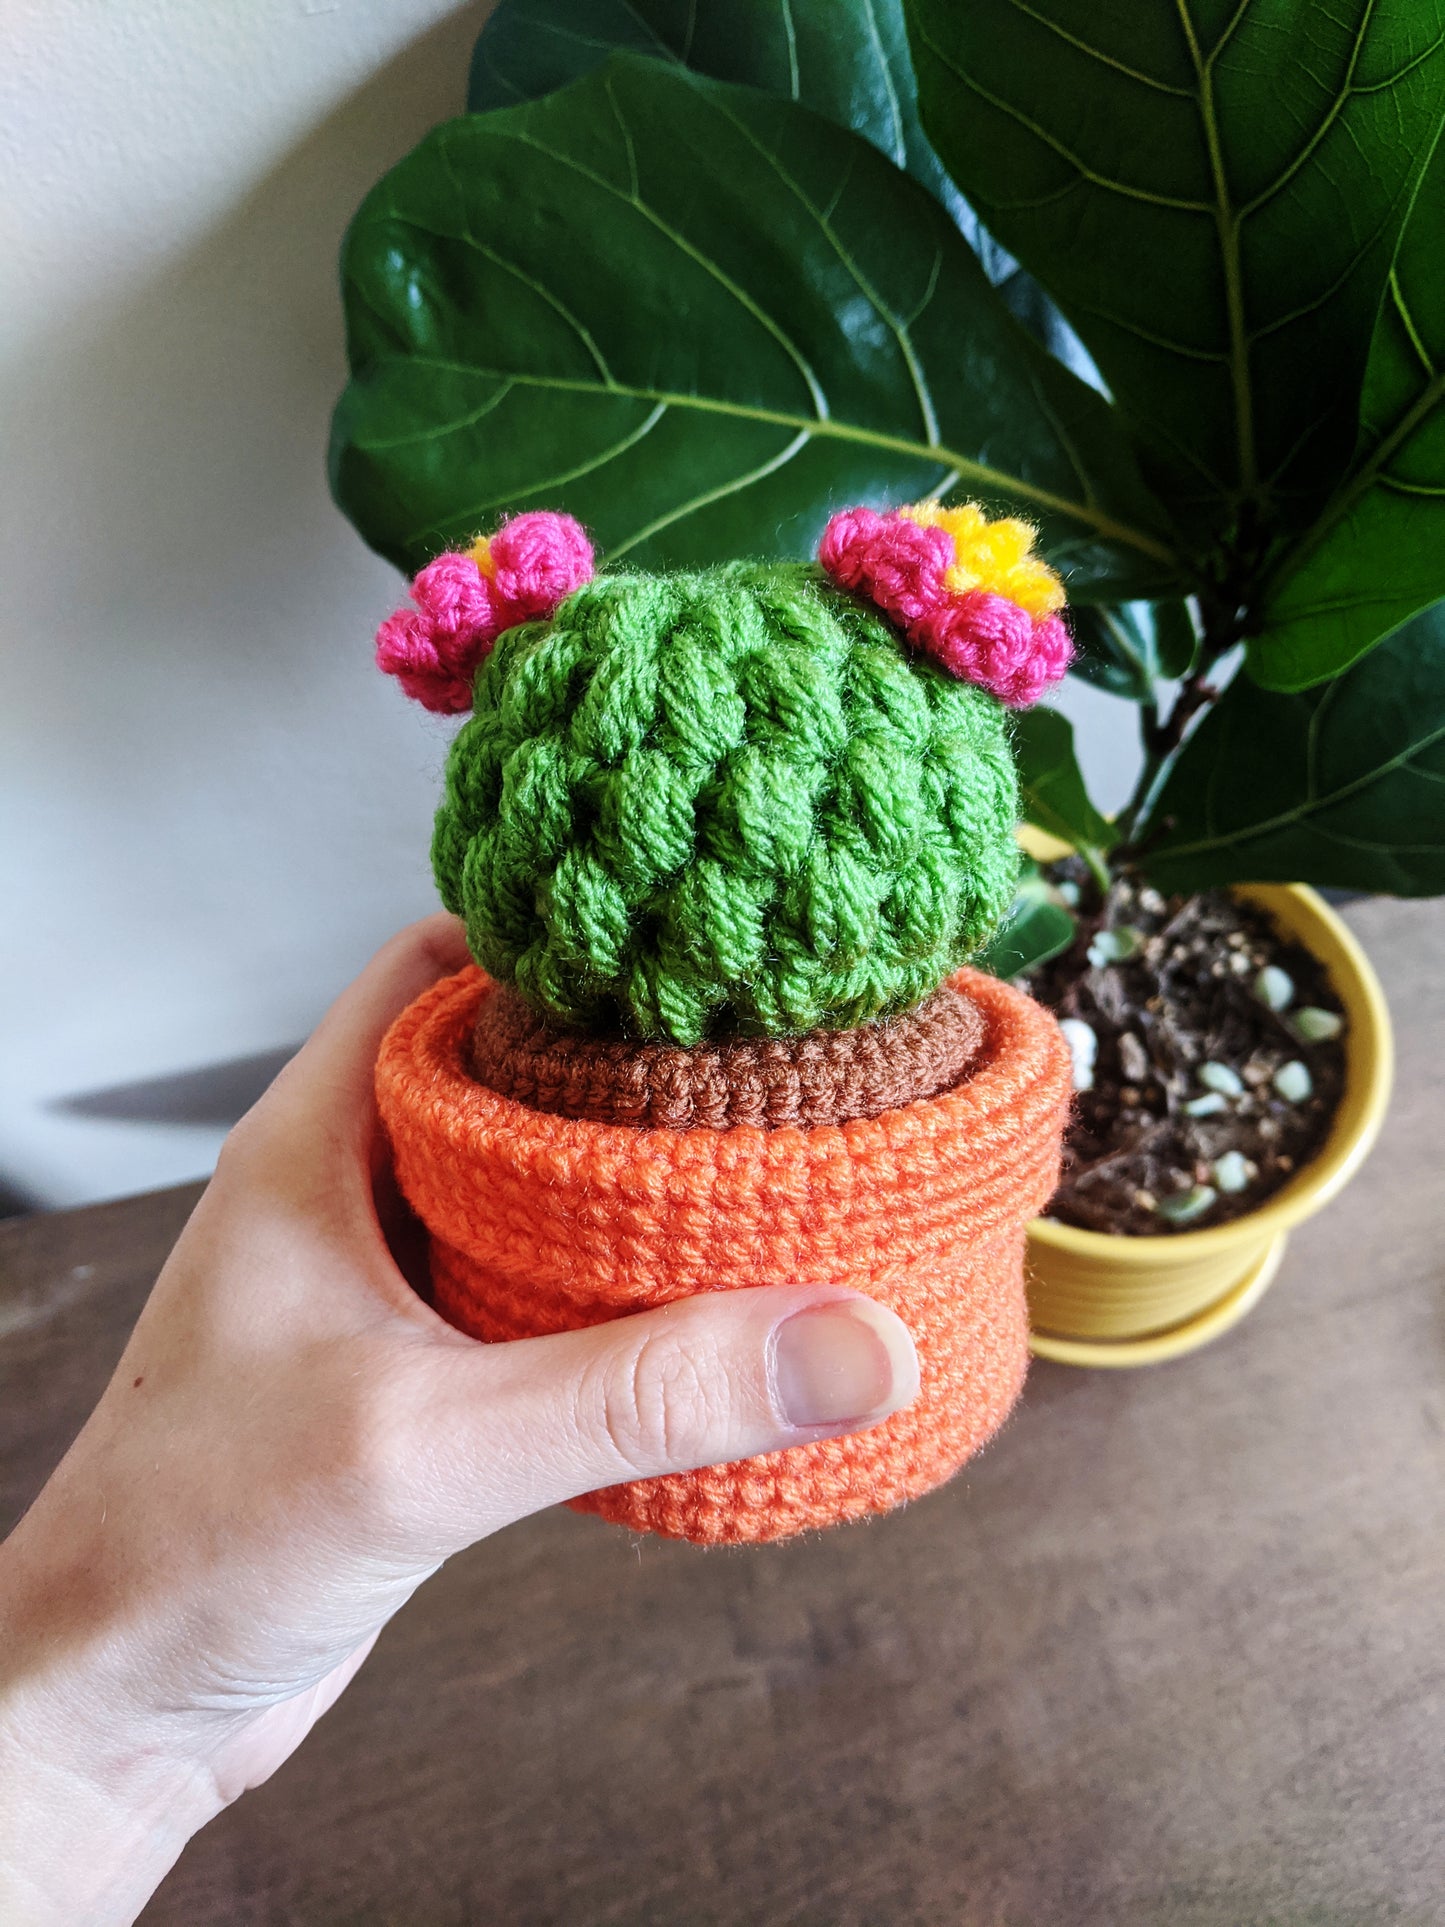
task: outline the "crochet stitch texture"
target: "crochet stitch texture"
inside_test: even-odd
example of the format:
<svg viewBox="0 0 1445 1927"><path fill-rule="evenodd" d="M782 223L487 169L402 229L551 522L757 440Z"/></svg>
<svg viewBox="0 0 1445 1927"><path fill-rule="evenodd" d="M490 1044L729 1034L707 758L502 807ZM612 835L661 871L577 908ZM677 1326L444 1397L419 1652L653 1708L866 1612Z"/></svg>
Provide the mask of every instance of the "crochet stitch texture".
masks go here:
<svg viewBox="0 0 1445 1927"><path fill-rule="evenodd" d="M475 685L474 712L453 744L432 856L444 903L463 916L474 957L559 1023L690 1046L714 1036L776 1036L855 1027L915 1005L976 949L1006 910L1017 875L1017 787L1002 707L983 689L904 652L885 617L803 566L737 564L685 575L604 574L574 591L547 623L528 623L502 634Z"/></svg>
<svg viewBox="0 0 1445 1927"><path fill-rule="evenodd" d="M735 1040L691 1048L603 1039L549 1025L504 985L482 1001L470 1051L470 1070L480 1083L535 1110L569 1118L674 1129L831 1124L875 1116L953 1087L966 1075L982 1043L985 1024L973 1004L947 984L914 1011L851 1031L817 1031L801 1038Z"/></svg>
<svg viewBox="0 0 1445 1927"><path fill-rule="evenodd" d="M411 584L412 607L398 610L377 630L377 665L424 707L444 715L471 709L474 673L504 629L549 614L565 596L593 576L594 556L583 529L571 518L540 510L511 518L492 538L480 537L467 554L445 552L420 571Z"/></svg>
<svg viewBox="0 0 1445 1927"><path fill-rule="evenodd" d="M767 1278L856 1287L898 1312L915 1336L922 1374L919 1399L870 1430L726 1465L607 1488L574 1503L628 1527L706 1543L773 1539L891 1508L945 1480L1003 1421L1021 1385L1028 1356L1022 1249L1026 1224L1054 1189L1070 1081L1070 1055L1050 1014L1017 991L977 972L961 971L952 982L982 1014L987 1034L971 1075L954 1089L865 1121L814 1127L655 1130L545 1116L474 1081L467 1058L487 980L473 967L429 989L396 1020L380 1049L376 1089L403 1193L430 1230L435 1308L459 1328L487 1341L575 1329L701 1292L745 1288Z"/></svg>
<svg viewBox="0 0 1445 1927"><path fill-rule="evenodd" d="M1060 614L1065 598L1059 577L1033 551L1034 529L1013 517L990 521L974 503L951 508L923 502L883 514L867 508L840 511L830 519L818 552L820 561L832 579L868 598L889 614L909 641L953 674L983 686L1011 707L1029 707L1066 672L1075 652Z"/></svg>
<svg viewBox="0 0 1445 1927"><path fill-rule="evenodd" d="M587 533L567 515L532 510L425 568L377 638L377 662L431 710L473 714L454 741L432 846L436 877L480 964L426 991L390 1028L377 1063L377 1095L403 1193L428 1229L433 1304L456 1327L488 1342L574 1329L705 1291L745 1288L768 1278L858 1289L899 1312L918 1346L922 1391L912 1406L867 1431L703 1471L617 1486L575 1502L625 1526L701 1542L767 1540L888 1508L940 1484L994 1432L1014 1402L1028 1361L1024 1231L1057 1182L1070 1056L1050 1014L994 978L959 969L1005 913L1017 874L1017 790L1005 706L1026 707L1065 672L1071 653L1060 580L1035 551L1031 527L969 505L900 508L841 510L828 521L816 567L741 563L687 574L597 573Z"/></svg>

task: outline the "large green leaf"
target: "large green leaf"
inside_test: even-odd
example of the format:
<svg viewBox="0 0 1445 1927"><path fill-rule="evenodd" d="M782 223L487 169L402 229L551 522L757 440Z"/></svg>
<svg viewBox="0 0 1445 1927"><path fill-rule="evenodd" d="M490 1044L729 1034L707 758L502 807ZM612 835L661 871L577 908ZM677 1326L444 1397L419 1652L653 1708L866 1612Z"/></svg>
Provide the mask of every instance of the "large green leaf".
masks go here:
<svg viewBox="0 0 1445 1927"><path fill-rule="evenodd" d="M680 64L711 78L749 85L799 102L864 136L951 208L972 217L921 130L901 0L729 0L726 8L700 8L695 0L503 0L482 28L473 58L467 102L470 112L487 111L542 97L590 72L615 51L629 51Z"/></svg>
<svg viewBox="0 0 1445 1927"><path fill-rule="evenodd" d="M1075 755L1072 723L1058 711L1042 706L1019 713L1014 722L1014 747L1021 788L1024 820L1056 835L1080 850L1106 851L1116 839L1114 828L1090 802Z"/></svg>
<svg viewBox="0 0 1445 1927"><path fill-rule="evenodd" d="M1186 745L1150 817L1164 832L1147 854L1147 869L1161 888L1186 891L1237 881L1300 881L1413 895L1445 891L1445 604L1418 616L1335 681L1302 693L1267 692L1240 675Z"/></svg>
<svg viewBox="0 0 1445 1927"><path fill-rule="evenodd" d="M347 235L342 270L352 376L333 421L331 475L336 498L371 544L408 569L508 510L544 504L573 511L598 535L603 552L649 564L690 564L724 555L808 553L832 508L851 501L970 495L1021 509L1041 526L1046 550L1086 595L1126 594L1175 574L1159 514L1102 398L1045 354L1010 317L940 205L864 141L801 107L645 60L620 57L546 99L442 125L372 190Z"/></svg>
<svg viewBox="0 0 1445 1927"><path fill-rule="evenodd" d="M1077 649L1071 672L1113 694L1141 703L1155 700L1158 680L1178 678L1189 671L1198 643L1187 604L1177 600L1153 603L1143 602L1077 607L1071 612L1070 626Z"/></svg>
<svg viewBox="0 0 1445 1927"><path fill-rule="evenodd" d="M1368 345L1401 226L1442 115L1445 15L1440 0L1191 0L1113 7L1082 0L905 0L915 51L923 123L943 161L992 231L1047 288L1075 326L1153 459L1178 515L1203 532L1232 531L1245 549L1274 526L1306 524L1351 457Z"/></svg>
<svg viewBox="0 0 1445 1927"><path fill-rule="evenodd" d="M1438 145L1417 193L1376 330L1366 374L1358 464L1303 544L1283 560L1260 634L1250 649L1251 672L1264 685L1285 689L1305 687L1338 673L1390 629L1445 594L1445 254L1445 144Z"/></svg>
<svg viewBox="0 0 1445 1927"><path fill-rule="evenodd" d="M1058 955L1070 945L1077 932L1076 920L1046 883L1035 863L1024 864L1017 892L1006 918L986 947L972 959L974 966L1006 981Z"/></svg>
<svg viewBox="0 0 1445 1927"><path fill-rule="evenodd" d="M614 51L628 51L675 63L712 78L744 84L803 104L863 136L930 190L952 215L1016 319L1077 372L1092 373L1080 344L1040 286L985 232L941 164L922 130L901 0L729 0L726 8L699 8L695 0L502 0L482 28L473 57L468 97L470 111L488 111L542 97L595 69Z"/></svg>

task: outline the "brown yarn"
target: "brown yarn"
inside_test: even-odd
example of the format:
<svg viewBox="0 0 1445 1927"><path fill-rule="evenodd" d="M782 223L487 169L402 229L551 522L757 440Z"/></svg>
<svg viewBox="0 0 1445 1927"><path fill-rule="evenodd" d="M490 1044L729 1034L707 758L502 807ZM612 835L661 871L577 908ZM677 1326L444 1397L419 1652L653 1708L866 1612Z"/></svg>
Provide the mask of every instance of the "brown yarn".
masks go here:
<svg viewBox="0 0 1445 1927"><path fill-rule="evenodd" d="M739 1040L690 1048L602 1039L552 1026L505 986L484 997L472 1037L470 1068L478 1083L535 1111L574 1120L671 1130L830 1125L870 1118L954 1088L964 1078L983 1047L985 1023L974 1003L947 984L914 1010L885 1021L839 1032L817 1031L796 1038Z"/></svg>

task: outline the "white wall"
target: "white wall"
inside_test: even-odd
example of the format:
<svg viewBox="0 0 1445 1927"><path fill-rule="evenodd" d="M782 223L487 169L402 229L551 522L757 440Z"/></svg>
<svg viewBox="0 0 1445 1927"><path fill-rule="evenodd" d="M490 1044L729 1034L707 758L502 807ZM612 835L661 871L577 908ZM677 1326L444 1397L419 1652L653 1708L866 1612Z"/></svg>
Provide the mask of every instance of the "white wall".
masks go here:
<svg viewBox="0 0 1445 1927"><path fill-rule="evenodd" d="M0 251L6 280L0 333L0 1178L52 1204L167 1183L208 1169L220 1129L86 1120L52 1108L59 1099L294 1043L379 940L434 902L425 852L443 738L370 669L369 636L401 586L330 507L323 472L328 413L344 376L335 261L343 225L376 177L464 99L467 58L484 10L440 0L277 0L240 7L156 0L0 0Z"/></svg>
<svg viewBox="0 0 1445 1927"><path fill-rule="evenodd" d="M176 1181L209 1169L222 1127L76 1114L67 1100L290 1046L381 939L434 902L425 853L446 729L426 722L370 669L369 637L401 587L330 506L323 469L328 415L344 376L335 259L345 220L380 173L463 101L468 54L486 7L424 0L254 0L244 7L152 0L0 0L0 424L0 1179L47 1204L74 1203ZM1069 699L1095 716L1085 748L1105 801L1122 793L1121 708L1077 689ZM164 1113L156 1092L97 1108Z"/></svg>

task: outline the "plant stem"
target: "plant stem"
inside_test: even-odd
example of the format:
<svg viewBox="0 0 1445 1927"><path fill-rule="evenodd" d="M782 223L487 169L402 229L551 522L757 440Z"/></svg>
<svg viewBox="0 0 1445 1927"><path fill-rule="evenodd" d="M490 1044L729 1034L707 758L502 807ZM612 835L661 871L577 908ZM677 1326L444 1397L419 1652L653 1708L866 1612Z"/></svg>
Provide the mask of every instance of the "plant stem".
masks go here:
<svg viewBox="0 0 1445 1927"><path fill-rule="evenodd" d="M1091 846L1079 844L1075 846L1076 852L1088 869L1099 889L1101 898L1107 897L1111 879L1106 859L1099 850Z"/></svg>
<svg viewBox="0 0 1445 1927"><path fill-rule="evenodd" d="M1220 692L1208 679L1214 664L1238 642L1243 624L1241 611L1226 598L1201 602L1205 628L1196 664L1182 682L1167 715L1161 718L1157 701L1141 704L1140 725L1144 756L1143 767L1132 794L1116 820L1121 837L1115 853L1116 862L1138 854L1137 832L1163 774L1183 743L1187 729L1198 712L1216 700Z"/></svg>

